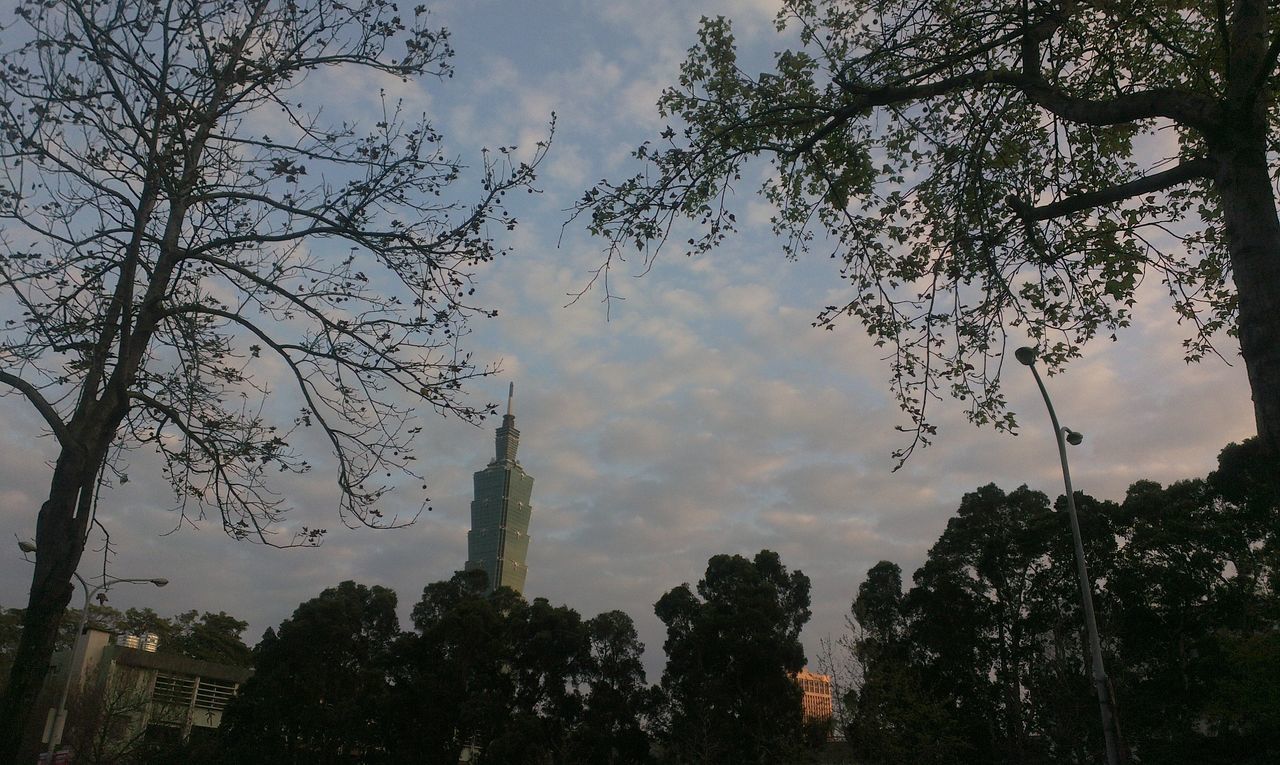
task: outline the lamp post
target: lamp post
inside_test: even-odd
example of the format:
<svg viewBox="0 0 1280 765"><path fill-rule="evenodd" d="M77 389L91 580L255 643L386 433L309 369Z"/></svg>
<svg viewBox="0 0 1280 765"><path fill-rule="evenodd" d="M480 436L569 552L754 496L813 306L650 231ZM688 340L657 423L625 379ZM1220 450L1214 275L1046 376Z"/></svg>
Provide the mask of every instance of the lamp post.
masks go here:
<svg viewBox="0 0 1280 765"><path fill-rule="evenodd" d="M1108 765L1118 765L1121 761L1121 745L1109 680L1105 669L1092 598L1092 580L1089 576L1071 481L1066 450L1066 444L1077 445L1083 441L1083 434L1060 425L1046 388L1035 366L1036 351L1028 347L1019 347L1015 352L1016 359L1031 370L1044 400L1055 432L1065 487L1068 512L1073 538L1076 564L1087 635L1091 652L1093 680L1099 703L1106 755Z"/></svg>
<svg viewBox="0 0 1280 765"><path fill-rule="evenodd" d="M157 587L165 587L169 580L162 578L121 578L104 576L101 584L91 587L77 572L73 574L80 584L84 594L84 604L79 617L75 638L67 664L67 676L60 693L59 700L49 727L48 762L52 765L61 737L62 729L65 723L67 701L74 677L72 662L76 657L76 649L83 638L86 627L89 608L92 597L116 584L150 583ZM34 548L27 550L28 543L19 544L24 552L33 552Z"/></svg>

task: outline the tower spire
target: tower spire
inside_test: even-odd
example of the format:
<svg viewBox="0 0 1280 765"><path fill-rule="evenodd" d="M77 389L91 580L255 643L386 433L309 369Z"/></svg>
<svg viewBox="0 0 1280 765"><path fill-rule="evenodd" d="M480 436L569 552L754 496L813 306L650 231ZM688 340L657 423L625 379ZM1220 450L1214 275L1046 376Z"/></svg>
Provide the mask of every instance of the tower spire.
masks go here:
<svg viewBox="0 0 1280 765"><path fill-rule="evenodd" d="M514 404L514 381L509 384L509 394L506 414L504 415L502 425L497 429L495 445L496 449L495 462L516 462L516 456L519 440L519 432L515 427Z"/></svg>

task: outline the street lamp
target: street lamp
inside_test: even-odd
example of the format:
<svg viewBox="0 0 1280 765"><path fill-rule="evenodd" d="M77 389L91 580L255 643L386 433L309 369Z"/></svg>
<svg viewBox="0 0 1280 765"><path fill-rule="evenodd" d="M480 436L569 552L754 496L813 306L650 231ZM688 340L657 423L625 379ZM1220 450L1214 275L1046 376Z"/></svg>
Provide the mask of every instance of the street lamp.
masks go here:
<svg viewBox="0 0 1280 765"><path fill-rule="evenodd" d="M1060 425L1046 388L1035 366L1036 351L1028 347L1019 347L1015 352L1016 359L1031 370L1044 400L1054 429L1060 457L1065 487L1068 512L1073 538L1076 563L1086 628L1092 659L1092 672L1099 705L1108 765L1117 765L1121 762L1120 751L1121 746L1110 687L1104 664L1092 598L1092 581L1088 572L1068 464L1066 444L1079 445L1083 440L1083 434Z"/></svg>
<svg viewBox="0 0 1280 765"><path fill-rule="evenodd" d="M81 610L75 635L75 639L67 663L67 676L60 693L59 701L48 729L49 737L48 760L53 763L65 722L67 701L74 677L72 663L76 657L76 651L85 633L90 603L93 596L108 589L115 584L149 583L157 587L165 587L169 582L165 578L125 578L104 576L101 583L92 588L76 571L72 574L78 580L84 593L84 604ZM35 552L36 546L28 542L20 542L19 547L25 553Z"/></svg>

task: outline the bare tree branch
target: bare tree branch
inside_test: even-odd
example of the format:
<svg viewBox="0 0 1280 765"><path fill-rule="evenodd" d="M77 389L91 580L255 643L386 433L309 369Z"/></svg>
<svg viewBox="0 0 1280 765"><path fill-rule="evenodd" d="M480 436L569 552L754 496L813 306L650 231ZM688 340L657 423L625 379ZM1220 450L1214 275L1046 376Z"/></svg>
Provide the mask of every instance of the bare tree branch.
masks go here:
<svg viewBox="0 0 1280 765"><path fill-rule="evenodd" d="M36 387L27 381L13 374L0 370L0 381L9 385L26 397L49 426L63 448L77 448L76 440L53 406L44 398Z"/></svg>

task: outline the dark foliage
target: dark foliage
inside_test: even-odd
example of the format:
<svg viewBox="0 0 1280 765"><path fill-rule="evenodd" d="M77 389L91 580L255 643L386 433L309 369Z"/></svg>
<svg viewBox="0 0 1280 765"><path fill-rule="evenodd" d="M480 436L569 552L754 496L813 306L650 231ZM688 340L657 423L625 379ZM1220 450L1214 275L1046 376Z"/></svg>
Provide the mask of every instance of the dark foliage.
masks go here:
<svg viewBox="0 0 1280 765"><path fill-rule="evenodd" d="M805 654L798 635L810 616L809 579L800 571L788 572L777 554L766 549L750 560L738 555L718 555L711 558L694 594L687 584L669 591L656 603L655 612L668 629L664 647L668 659L661 683L660 741L670 763L759 763L763 765L799 757L805 746L801 714L801 690L792 677L805 666Z"/></svg>
<svg viewBox="0 0 1280 765"><path fill-rule="evenodd" d="M313 763L320 765L385 762L391 731L386 722L393 712L388 681L395 659L394 648L399 635L395 593L381 586L368 587L347 581L304 603L275 630L269 628L254 650L255 673L226 711L220 733L227 763Z"/></svg>
<svg viewBox="0 0 1280 765"><path fill-rule="evenodd" d="M650 707L640 656L643 648L627 615L613 611L584 622L575 610L539 598L528 604L507 587L485 596L464 573L427 586L412 613L415 632L400 632L395 622L395 597L388 589L345 583L304 604L276 631L270 629L254 650L257 672L229 708L220 737L219 761L249 765L272 763L309 763L458 762L465 752L470 762L535 765L588 762L610 765L642 765L649 762L649 736L642 725Z"/></svg>
<svg viewBox="0 0 1280 765"><path fill-rule="evenodd" d="M920 762L1093 763L1102 749L1098 711L1092 692L1065 512L1051 508L1045 495L1020 488L1009 494L991 485L967 495L905 595L896 565L884 562L871 569L852 608L858 630L852 645L860 681L846 699L848 740L866 763ZM1107 663L1118 697L1122 735L1133 756L1149 763L1266 763L1280 756L1276 722L1280 707L1280 601L1275 590L1280 512L1275 474L1262 469L1265 452L1253 441L1223 449L1219 469L1207 480L1181 481L1165 488L1148 480L1136 482L1119 505L1077 495Z"/></svg>

